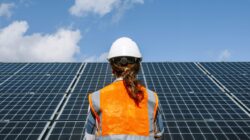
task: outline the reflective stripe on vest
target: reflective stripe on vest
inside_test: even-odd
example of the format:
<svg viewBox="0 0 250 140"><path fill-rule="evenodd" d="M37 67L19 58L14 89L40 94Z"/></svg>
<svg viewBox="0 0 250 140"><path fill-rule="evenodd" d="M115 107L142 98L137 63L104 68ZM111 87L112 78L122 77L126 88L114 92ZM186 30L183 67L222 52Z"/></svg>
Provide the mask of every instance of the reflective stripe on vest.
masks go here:
<svg viewBox="0 0 250 140"><path fill-rule="evenodd" d="M99 91L97 91L89 95L89 102L91 109L95 116L98 121L98 136L105 138L111 139L111 137L126 137L126 138L130 137L136 139L151 139L152 135L154 131L154 126L153 126L155 118L156 110L158 106L158 97L154 92L143 87L142 89L144 94L144 99L140 102L139 107L135 105L134 100L130 98L124 86L122 81L117 81L105 87Z"/></svg>
<svg viewBox="0 0 250 140"><path fill-rule="evenodd" d="M95 116L98 123L96 124L97 126L97 135L101 135L101 131L102 132L100 125L101 127L101 118L100 103L100 91L97 91L93 93L88 96L89 100L90 107Z"/></svg>
<svg viewBox="0 0 250 140"><path fill-rule="evenodd" d="M153 92L147 89L148 97L148 109L149 123L150 128L149 126L149 131L151 134L154 130L153 126L154 122L154 115L155 101L155 97Z"/></svg>

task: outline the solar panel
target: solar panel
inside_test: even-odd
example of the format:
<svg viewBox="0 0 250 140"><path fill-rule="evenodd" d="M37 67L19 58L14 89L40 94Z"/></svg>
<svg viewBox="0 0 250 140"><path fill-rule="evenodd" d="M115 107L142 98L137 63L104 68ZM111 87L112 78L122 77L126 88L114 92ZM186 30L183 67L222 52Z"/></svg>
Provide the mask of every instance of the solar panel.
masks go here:
<svg viewBox="0 0 250 140"><path fill-rule="evenodd" d="M56 121L54 125L52 127L51 132L50 130L48 137L45 139L52 140L83 140L84 134L84 128L85 122L83 121Z"/></svg>
<svg viewBox="0 0 250 140"><path fill-rule="evenodd" d="M243 93L250 92L250 79L248 74L248 76L244 75L214 75L215 78L221 82L219 83L221 83L231 92L236 93L240 92L238 93Z"/></svg>
<svg viewBox="0 0 250 140"><path fill-rule="evenodd" d="M112 73L112 71L110 65L107 63L87 63L86 67L84 69L83 74L88 75L93 75L91 74L100 75L111 75Z"/></svg>
<svg viewBox="0 0 250 140"><path fill-rule="evenodd" d="M63 97L63 94L0 94L0 120L14 120L18 121L23 120L21 121L38 120L51 120L53 116L52 116L59 103L60 103Z"/></svg>
<svg viewBox="0 0 250 140"><path fill-rule="evenodd" d="M233 74L240 74L238 75L245 74L250 74L250 65L245 62L203 62L201 63L200 63L204 68L208 70L211 74L216 75L221 74L219 75L230 74L228 75Z"/></svg>
<svg viewBox="0 0 250 140"><path fill-rule="evenodd" d="M221 92L221 91L217 85L206 76L204 75L170 75L172 76L166 75L147 75L145 76L148 86L148 88L153 90L157 92L166 93L179 93L186 92L190 93L197 92L204 92L208 93L210 92L212 93L217 92Z"/></svg>
<svg viewBox="0 0 250 140"><path fill-rule="evenodd" d="M45 75L21 75L17 76L15 75L13 76L8 80L2 84L0 86L0 93L28 93L32 92L37 93L65 93L68 89L68 88L72 81L75 76L73 75L60 75L62 76L54 75L47 74Z"/></svg>
<svg viewBox="0 0 250 140"><path fill-rule="evenodd" d="M168 121L167 120L165 128L166 127L164 135L164 139L169 140L221 140L246 140L250 139L250 127L249 129L250 124L250 120L229 120L209 121L204 120L194 121L185 120L181 121L177 120L178 121Z"/></svg>
<svg viewBox="0 0 250 140"><path fill-rule="evenodd" d="M27 64L25 63L1 63L0 61L0 75L11 75L13 74L19 70Z"/></svg>
<svg viewBox="0 0 250 140"><path fill-rule="evenodd" d="M37 122L31 121L0 121L0 139L3 140L32 140L39 139L44 133L45 128L48 126L48 122L42 121L35 121Z"/></svg>
<svg viewBox="0 0 250 140"><path fill-rule="evenodd" d="M237 119L237 120L250 119L250 117L229 98L225 93L220 92L218 93L158 93L159 98L161 106L163 109L163 113L166 120L224 120L224 119L228 120L232 120Z"/></svg>
<svg viewBox="0 0 250 140"><path fill-rule="evenodd" d="M18 72L18 75L42 75L46 74L57 75L75 75L78 71L82 63L28 63L28 65L22 69L22 70Z"/></svg>
<svg viewBox="0 0 250 140"><path fill-rule="evenodd" d="M180 62L150 62L144 62L146 63L142 63L143 68L145 76L146 75L204 75L204 73L194 64L196 63L190 62L184 62L186 63Z"/></svg>
<svg viewBox="0 0 250 140"><path fill-rule="evenodd" d="M64 108L63 109L62 113L59 114L59 118L56 120L65 121L85 121L87 116L88 104L89 106L87 94L81 93L77 93L79 94L71 94L68 99L67 103L66 103Z"/></svg>

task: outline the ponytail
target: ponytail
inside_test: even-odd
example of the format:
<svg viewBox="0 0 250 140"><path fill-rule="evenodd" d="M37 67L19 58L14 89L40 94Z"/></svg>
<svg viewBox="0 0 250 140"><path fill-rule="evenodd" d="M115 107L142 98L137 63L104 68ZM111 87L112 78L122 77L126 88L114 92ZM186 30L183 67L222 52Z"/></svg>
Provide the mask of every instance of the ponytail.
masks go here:
<svg viewBox="0 0 250 140"><path fill-rule="evenodd" d="M111 61L111 66L113 70L113 73L118 77L123 77L123 81L129 96L133 99L136 104L139 105L139 103L143 100L144 96L143 92L140 87L141 85L140 81L136 79L136 75L137 75L140 69L140 63L138 62L130 64L128 64L125 66L123 66L119 64L113 63Z"/></svg>

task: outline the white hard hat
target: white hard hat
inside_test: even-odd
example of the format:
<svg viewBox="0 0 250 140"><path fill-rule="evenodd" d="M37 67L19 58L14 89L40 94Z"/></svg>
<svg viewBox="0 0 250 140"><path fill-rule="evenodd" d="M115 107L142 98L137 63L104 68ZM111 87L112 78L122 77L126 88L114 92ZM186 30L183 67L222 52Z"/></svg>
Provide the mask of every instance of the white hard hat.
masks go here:
<svg viewBox="0 0 250 140"><path fill-rule="evenodd" d="M131 39L127 37L122 37L118 39L114 42L113 43L110 49L107 59L110 60L112 58L124 56L131 57L139 58L141 61L142 57L142 56L138 47L136 43Z"/></svg>

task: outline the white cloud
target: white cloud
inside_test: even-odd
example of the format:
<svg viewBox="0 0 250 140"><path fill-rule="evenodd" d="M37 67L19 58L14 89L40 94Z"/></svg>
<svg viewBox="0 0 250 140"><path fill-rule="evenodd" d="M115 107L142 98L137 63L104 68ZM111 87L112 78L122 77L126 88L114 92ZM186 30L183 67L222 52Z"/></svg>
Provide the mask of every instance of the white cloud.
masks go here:
<svg viewBox="0 0 250 140"><path fill-rule="evenodd" d="M222 51L219 55L218 60L221 61L227 61L231 56L231 52L228 50L226 49Z"/></svg>
<svg viewBox="0 0 250 140"><path fill-rule="evenodd" d="M126 10L130 9L133 5L138 4L143 4L144 2L144 0L75 0L75 3L69 10L72 15L79 16L79 17L88 15L89 14L96 14L100 16L103 16L109 13L114 10L115 10L115 13L114 20L119 20Z"/></svg>
<svg viewBox="0 0 250 140"><path fill-rule="evenodd" d="M16 6L15 5L14 3L3 3L1 4L0 2L0 18L2 16L3 17L7 17L7 18L11 17L12 13L11 9Z"/></svg>
<svg viewBox="0 0 250 140"><path fill-rule="evenodd" d="M84 61L82 62L103 62L107 61L108 52L105 52L103 53L98 56L94 55L96 56L84 56L82 60Z"/></svg>
<svg viewBox="0 0 250 140"><path fill-rule="evenodd" d="M89 14L87 13L92 13L97 14L101 16L102 16L110 12L113 8L119 1L117 0L75 0L75 4L70 8L70 12L72 15L79 16L83 16Z"/></svg>
<svg viewBox="0 0 250 140"><path fill-rule="evenodd" d="M64 28L58 29L55 33L49 34L44 34L36 33L29 35L25 34L29 27L27 21L16 21L4 28L0 29L0 61L14 61L18 62L23 61L31 61L33 62L42 61L46 62L51 61L75 61L74 57L79 51L78 43L81 38L81 34L79 30L72 30Z"/></svg>
<svg viewBox="0 0 250 140"><path fill-rule="evenodd" d="M113 17L112 16L112 21L115 22L117 22L121 19L125 12L131 8L136 4L144 4L144 0L123 0L117 9Z"/></svg>

